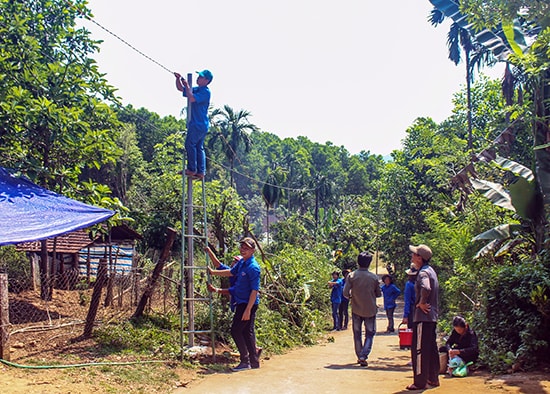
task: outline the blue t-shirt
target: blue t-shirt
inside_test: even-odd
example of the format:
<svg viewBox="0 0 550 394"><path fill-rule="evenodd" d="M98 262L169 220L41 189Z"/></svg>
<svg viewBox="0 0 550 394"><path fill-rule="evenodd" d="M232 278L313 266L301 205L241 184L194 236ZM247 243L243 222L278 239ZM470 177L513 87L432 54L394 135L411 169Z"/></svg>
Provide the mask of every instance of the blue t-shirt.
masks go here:
<svg viewBox="0 0 550 394"><path fill-rule="evenodd" d="M398 296L399 296L401 292L400 290L395 284L391 283L389 286L384 284L381 288L383 294L384 304L384 310L394 308L396 307L396 300Z"/></svg>
<svg viewBox="0 0 550 394"><path fill-rule="evenodd" d="M408 281L407 281L405 285L404 298L405 306L404 304L404 309L403 318L409 318L412 323L412 316L411 312L415 305L415 295L414 282Z"/></svg>
<svg viewBox="0 0 550 394"><path fill-rule="evenodd" d="M231 268L230 272L235 278L235 284L231 287L230 292L234 299L236 304L247 304L252 290L256 290L259 291L260 287L260 267L253 256L246 260L242 259ZM256 298L255 304L259 304L259 293Z"/></svg>
<svg viewBox="0 0 550 394"><path fill-rule="evenodd" d="M230 289L229 287L230 299L230 307L231 311L234 311L236 306L235 300L232 293L233 289L233 287L236 281L236 277L231 276L229 279ZM226 265L222 263L221 262L217 270L230 270L231 268L232 267Z"/></svg>
<svg viewBox="0 0 550 394"><path fill-rule="evenodd" d="M332 286L331 297L331 302L334 303L341 303L343 294L343 280L341 278L334 280L334 279L330 281L332 282L337 283L336 284Z"/></svg>
<svg viewBox="0 0 550 394"><path fill-rule="evenodd" d="M191 106L191 119L188 124L188 129L193 129L199 131L207 131L209 127L208 109L209 107L211 94L208 86L196 87L192 87L193 95L195 99ZM186 97L186 90L184 87L183 92L183 96Z"/></svg>

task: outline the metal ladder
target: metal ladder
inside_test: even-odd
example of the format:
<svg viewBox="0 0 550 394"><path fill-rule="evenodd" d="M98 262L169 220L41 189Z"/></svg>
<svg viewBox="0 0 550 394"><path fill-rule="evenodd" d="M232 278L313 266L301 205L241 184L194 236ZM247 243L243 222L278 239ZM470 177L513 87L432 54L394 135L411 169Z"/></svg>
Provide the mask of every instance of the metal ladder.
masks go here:
<svg viewBox="0 0 550 394"><path fill-rule="evenodd" d="M214 360L216 356L215 351L215 337L213 315L213 298L211 293L207 291L207 297L196 297L195 292L194 280L196 271L204 271L208 283L212 282L207 269L209 256L205 251L205 265L195 265L194 252L194 240L202 240L205 246L207 245L207 223L206 200L206 191L204 177L200 182L202 190L202 205L195 205L193 201L193 179L190 177L183 176L182 221L182 249L181 272L180 311L182 359L183 359L184 339L186 334L188 338L188 347L194 346L195 334L211 334L212 356ZM210 319L210 325L209 329L195 330L195 302L204 302L208 303ZM194 230L194 210L200 210L202 214L202 222L203 228L202 235L195 235ZM187 306L187 326L185 323L185 310Z"/></svg>

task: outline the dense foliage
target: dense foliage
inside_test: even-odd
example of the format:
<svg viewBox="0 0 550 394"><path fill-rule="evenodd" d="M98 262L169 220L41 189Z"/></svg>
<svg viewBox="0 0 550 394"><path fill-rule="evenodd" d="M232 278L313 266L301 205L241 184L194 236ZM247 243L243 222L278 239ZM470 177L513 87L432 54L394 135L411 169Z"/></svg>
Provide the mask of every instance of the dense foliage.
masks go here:
<svg viewBox="0 0 550 394"><path fill-rule="evenodd" d="M311 344L328 323L329 291L325 284L334 269L354 268L357 254L364 250L379 252L396 268L398 284L403 284L405 270L409 266L409 243L427 243L434 251L433 265L439 273L442 290L442 321L447 322L456 314L466 315L482 339L482 360L495 371L531 367L548 358L550 314L550 262L548 254L548 171L549 78L547 9L539 1L533 3L534 18L543 26L530 52L511 56L516 81L503 93L500 82L481 77L455 96L453 115L439 124L429 117L419 118L409 127L401 148L385 159L366 150L353 156L342 146L315 143L304 137L282 139L255 126L247 110L235 111L227 106L212 110L212 128L207 137L208 172L206 180L208 240L220 258L227 261L237 252L236 240L244 234L253 233L262 243L262 302L258 314L258 342L275 352L297 344ZM147 255L162 248L166 226L182 230L182 176L185 121L171 117L162 118L146 109L118 106L112 90L89 57L98 47L83 30L75 30L75 18L86 11L82 1L74 1L80 11L54 0L16 1L0 0L0 158L3 164L26 174L39 184L100 205L127 207L132 226L145 237L139 251ZM128 323L120 330L103 330L99 337L118 346L143 346L132 342L138 329L152 328L151 341L144 345L147 350L166 340L171 353L175 351L170 338L164 339L162 330L178 328L169 318L169 328L153 318L140 323ZM229 311L225 302L216 303L215 324L221 337L228 340ZM492 26L480 8L486 2L468 1L461 8L475 17L476 24ZM198 310L197 325L208 325L208 313ZM515 10L496 0L504 19ZM7 250L0 257L13 262L21 258ZM180 258L181 239L174 244L173 255ZM203 282L197 284L197 291L206 292Z"/></svg>

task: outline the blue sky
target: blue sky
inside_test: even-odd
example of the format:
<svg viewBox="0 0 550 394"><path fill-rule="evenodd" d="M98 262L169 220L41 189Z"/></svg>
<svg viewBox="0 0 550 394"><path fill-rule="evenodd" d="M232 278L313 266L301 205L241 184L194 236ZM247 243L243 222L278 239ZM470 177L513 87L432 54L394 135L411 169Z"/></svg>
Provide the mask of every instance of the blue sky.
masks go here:
<svg viewBox="0 0 550 394"><path fill-rule="evenodd" d="M245 109L253 114L249 120L261 129L284 138L302 135L316 142L342 145L353 154L363 151L385 155L399 148L408 128L417 117L428 116L439 122L451 115L453 94L462 88L465 76L464 65L455 66L447 57L446 36L450 23L434 28L426 20L432 7L428 0L373 1L369 0L281 0L274 2L259 0L204 0L200 1L158 0L154 2L122 0L90 0L88 4L96 21L168 69L184 74L207 68L215 75L211 86L213 106L220 107L227 104L236 110ZM80 23L90 30L93 38L103 40L100 53L95 58L110 83L116 87L123 103L146 108L162 116L171 115L179 117L185 101L175 89L173 77L168 71L137 53L114 37L87 20ZM500 65L485 72L492 77L500 77L504 68Z"/></svg>

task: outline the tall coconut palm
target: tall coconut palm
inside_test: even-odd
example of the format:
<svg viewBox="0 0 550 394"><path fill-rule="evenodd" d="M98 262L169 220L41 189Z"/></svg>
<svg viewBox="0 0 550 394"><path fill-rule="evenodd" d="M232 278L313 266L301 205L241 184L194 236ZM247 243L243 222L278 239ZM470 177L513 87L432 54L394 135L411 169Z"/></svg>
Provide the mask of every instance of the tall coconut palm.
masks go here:
<svg viewBox="0 0 550 394"><path fill-rule="evenodd" d="M248 117L251 116L250 112L245 110L234 111L230 106L225 105L223 109L217 109L212 112L211 116L213 128L208 144L209 148L213 149L216 145L220 146L230 165L230 183L233 187L234 182L233 173L235 160L239 160L238 152L244 148L244 152L249 153L252 142L249 133L259 129L248 121Z"/></svg>
<svg viewBox="0 0 550 394"><path fill-rule="evenodd" d="M464 59L466 67L466 82L467 104L468 145L469 150L473 148L473 144L472 131L473 127L472 112L471 87L473 80L473 75L474 67L480 68L484 65L492 65L495 61L490 51L485 47L476 42L468 30L460 26L458 23L454 22L451 26L447 37L448 57L456 66L462 61L462 50L464 53ZM436 26L443 22L445 15L438 9L434 7L428 19L432 25Z"/></svg>

